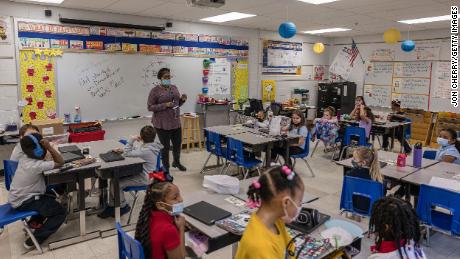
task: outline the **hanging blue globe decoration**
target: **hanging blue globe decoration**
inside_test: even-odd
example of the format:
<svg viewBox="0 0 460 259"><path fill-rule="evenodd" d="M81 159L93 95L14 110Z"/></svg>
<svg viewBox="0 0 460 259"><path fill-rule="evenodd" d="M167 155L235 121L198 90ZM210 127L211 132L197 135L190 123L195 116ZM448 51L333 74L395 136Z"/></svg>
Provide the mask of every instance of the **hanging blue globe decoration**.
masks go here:
<svg viewBox="0 0 460 259"><path fill-rule="evenodd" d="M290 22L283 22L279 27L279 33L281 37L286 38L290 38L296 35L296 26L294 23Z"/></svg>
<svg viewBox="0 0 460 259"><path fill-rule="evenodd" d="M406 40L404 41L403 41L401 45L401 49L406 52L410 52L411 51L415 48L415 44L414 41L410 40Z"/></svg>

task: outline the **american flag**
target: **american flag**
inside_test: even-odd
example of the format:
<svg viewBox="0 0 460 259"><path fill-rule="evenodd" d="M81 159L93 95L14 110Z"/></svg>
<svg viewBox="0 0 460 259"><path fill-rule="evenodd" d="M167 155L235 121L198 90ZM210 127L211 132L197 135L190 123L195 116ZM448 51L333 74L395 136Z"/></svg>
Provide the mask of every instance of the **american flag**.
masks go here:
<svg viewBox="0 0 460 259"><path fill-rule="evenodd" d="M352 38L351 53L350 58L349 63L350 61L350 66L353 67L354 62L356 58L359 54L359 51L356 44Z"/></svg>

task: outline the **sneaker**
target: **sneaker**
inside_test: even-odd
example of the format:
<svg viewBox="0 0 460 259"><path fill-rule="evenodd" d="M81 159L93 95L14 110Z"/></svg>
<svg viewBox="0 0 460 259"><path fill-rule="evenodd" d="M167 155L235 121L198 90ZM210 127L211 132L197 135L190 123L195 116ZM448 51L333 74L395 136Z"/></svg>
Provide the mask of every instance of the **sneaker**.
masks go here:
<svg viewBox="0 0 460 259"><path fill-rule="evenodd" d="M34 249L35 247L35 246L31 238L28 238L23 244L24 247L28 250Z"/></svg>
<svg viewBox="0 0 460 259"><path fill-rule="evenodd" d="M105 208L104 211L103 211L97 215L99 218L103 218L104 220L104 218L115 217L115 211L114 207L109 206Z"/></svg>
<svg viewBox="0 0 460 259"><path fill-rule="evenodd" d="M121 216L127 213L131 210L131 207L128 205L126 205L120 209L120 216Z"/></svg>
<svg viewBox="0 0 460 259"><path fill-rule="evenodd" d="M186 171L186 166L185 168L182 164L174 162L172 165L172 167L179 169L181 171Z"/></svg>

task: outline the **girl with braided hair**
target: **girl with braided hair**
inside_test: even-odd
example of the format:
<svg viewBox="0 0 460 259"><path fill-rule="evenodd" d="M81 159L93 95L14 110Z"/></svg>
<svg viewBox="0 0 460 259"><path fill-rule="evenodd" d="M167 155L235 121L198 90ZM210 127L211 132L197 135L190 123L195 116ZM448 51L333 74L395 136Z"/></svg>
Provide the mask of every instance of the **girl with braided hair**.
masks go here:
<svg viewBox="0 0 460 259"><path fill-rule="evenodd" d="M177 186L169 182L160 182L150 185L145 197L143 206L138 219L135 232L135 239L141 243L144 249L145 258L164 259L164 258L173 259L182 259L186 256L184 239L185 227L185 218L179 214L183 212L183 200Z"/></svg>
<svg viewBox="0 0 460 259"><path fill-rule="evenodd" d="M285 224L294 221L298 216L301 210L301 205L304 189L304 185L298 174L294 172L286 166L271 168L249 187L248 194L248 204L250 208L259 207L257 211L252 215L240 241L235 259L253 259L276 258L283 258L287 255L291 257L294 250L292 245L289 245L291 238L286 229Z"/></svg>
<svg viewBox="0 0 460 259"><path fill-rule="evenodd" d="M389 196L380 199L374 203L372 213L369 224L370 232L375 234L375 245L370 248L374 253L368 259L377 259L381 258L390 259L422 259L426 257L419 244L421 235L419 221L415 212L410 203L394 197Z"/></svg>

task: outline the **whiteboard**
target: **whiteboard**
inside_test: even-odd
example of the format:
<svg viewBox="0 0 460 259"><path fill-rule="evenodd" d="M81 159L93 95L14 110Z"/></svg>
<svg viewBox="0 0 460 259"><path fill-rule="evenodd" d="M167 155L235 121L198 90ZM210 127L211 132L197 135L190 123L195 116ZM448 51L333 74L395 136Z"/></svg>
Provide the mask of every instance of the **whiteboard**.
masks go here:
<svg viewBox="0 0 460 259"><path fill-rule="evenodd" d="M369 85L364 85L364 96L366 104L370 106L387 107L391 107L391 86Z"/></svg>
<svg viewBox="0 0 460 259"><path fill-rule="evenodd" d="M444 111L445 112L454 112L458 113L458 106L456 109L450 102L451 87L450 84L450 62L448 61L433 62L433 72L431 93L430 104L430 110L436 112Z"/></svg>
<svg viewBox="0 0 460 259"><path fill-rule="evenodd" d="M58 113L61 118L65 112L73 115L75 106L80 106L83 120L109 119L124 118L134 116L147 116L153 114L147 111L147 100L150 91L158 81L155 76L160 67L169 67L173 76L172 81L178 88L180 93L188 94L188 100L181 108L181 112L194 112L196 104L195 98L201 92L202 84L202 58L161 56L133 54L65 53L61 58L57 58L57 79Z"/></svg>
<svg viewBox="0 0 460 259"><path fill-rule="evenodd" d="M393 69L393 62L372 62L367 65L366 68L365 80L365 84L387 85L392 85Z"/></svg>
<svg viewBox="0 0 460 259"><path fill-rule="evenodd" d="M405 108L416 109L421 109L427 111L428 111L429 97L428 95L405 94L403 94L393 93L392 98L393 100L397 99L402 102L401 103L401 107Z"/></svg>
<svg viewBox="0 0 460 259"><path fill-rule="evenodd" d="M394 66L394 77L417 77L430 78L431 74L431 67L432 63L429 61L416 61L412 62L396 62Z"/></svg>
<svg viewBox="0 0 460 259"><path fill-rule="evenodd" d="M393 92L397 93L418 94L428 94L430 90L430 84L431 80L428 78L394 78L393 83Z"/></svg>

